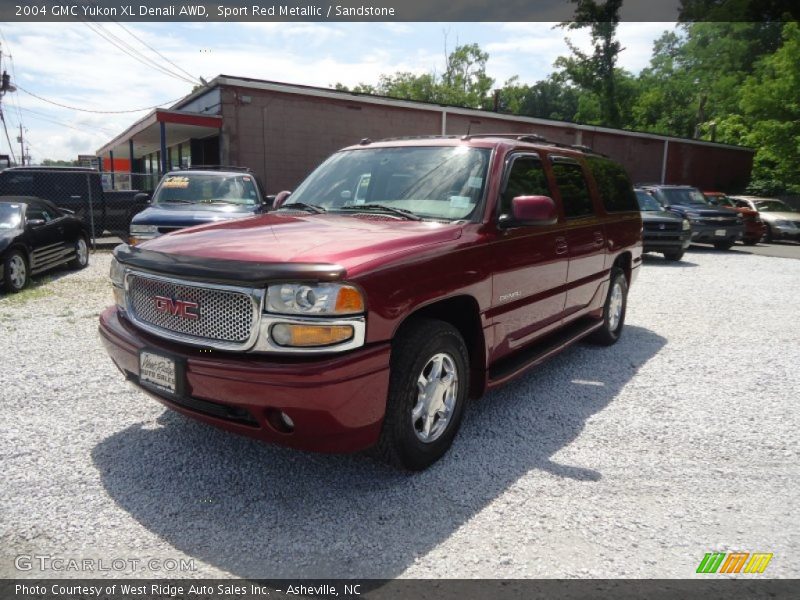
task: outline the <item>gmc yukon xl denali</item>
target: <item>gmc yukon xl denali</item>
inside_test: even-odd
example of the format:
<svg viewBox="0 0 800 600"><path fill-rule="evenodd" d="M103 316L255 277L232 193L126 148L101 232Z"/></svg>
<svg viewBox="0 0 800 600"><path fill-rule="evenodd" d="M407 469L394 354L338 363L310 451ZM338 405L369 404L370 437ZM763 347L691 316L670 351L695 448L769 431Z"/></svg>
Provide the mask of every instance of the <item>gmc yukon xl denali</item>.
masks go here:
<svg viewBox="0 0 800 600"><path fill-rule="evenodd" d="M115 304L100 316L100 335L112 359L128 379L172 409L223 428L266 441L315 451L348 452L370 449L386 462L411 470L424 469L446 453L458 429L467 403L586 336L603 345L614 344L623 330L628 290L641 265L642 221L633 189L623 167L600 155L525 135L477 135L362 142L333 154L292 193L279 193L273 213L186 229L134 246L118 246L111 268Z"/></svg>

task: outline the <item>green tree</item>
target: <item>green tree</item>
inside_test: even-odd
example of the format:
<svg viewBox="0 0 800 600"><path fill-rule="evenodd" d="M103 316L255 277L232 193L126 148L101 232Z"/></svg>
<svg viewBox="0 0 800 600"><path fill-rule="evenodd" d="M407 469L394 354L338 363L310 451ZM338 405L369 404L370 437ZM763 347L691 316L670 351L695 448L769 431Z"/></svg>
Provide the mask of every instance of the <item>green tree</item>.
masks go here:
<svg viewBox="0 0 800 600"><path fill-rule="evenodd" d="M579 102L580 90L569 83L562 74L554 73L545 79L537 82L532 85L521 84L516 76L507 81L500 90L499 101L501 110L515 114L543 118L566 121L571 121L575 120Z"/></svg>
<svg viewBox="0 0 800 600"><path fill-rule="evenodd" d="M492 106L493 100L490 94L494 81L486 73L486 65L489 55L481 50L477 44L459 45L447 55L444 73L440 76L433 72L418 75L410 72L397 72L392 75L381 75L376 85L361 83L351 89L339 83L335 84L335 89L344 91L382 95L397 98L476 108L488 108Z"/></svg>
<svg viewBox="0 0 800 600"><path fill-rule="evenodd" d="M613 127L622 127L622 117L619 105L616 63L621 47L616 37L616 33L622 0L607 0L601 3L594 0L570 0L577 5L573 21L561 23L562 28L577 29L589 28L594 52L590 55L581 51L567 40L573 56L559 57L556 61L555 66L562 69L565 75L580 88L595 95L596 99L591 101L599 106L599 120L602 124Z"/></svg>

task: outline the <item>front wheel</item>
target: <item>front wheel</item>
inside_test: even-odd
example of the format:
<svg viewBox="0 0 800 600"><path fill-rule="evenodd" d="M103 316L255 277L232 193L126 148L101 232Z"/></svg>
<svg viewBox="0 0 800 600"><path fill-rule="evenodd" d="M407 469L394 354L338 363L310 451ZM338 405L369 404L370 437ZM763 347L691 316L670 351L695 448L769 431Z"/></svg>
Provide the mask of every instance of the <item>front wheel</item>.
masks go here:
<svg viewBox="0 0 800 600"><path fill-rule="evenodd" d="M766 230L764 236L764 241L767 242L773 242L774 240L772 230L769 224L766 225Z"/></svg>
<svg viewBox="0 0 800 600"><path fill-rule="evenodd" d="M74 245L75 257L69 264L70 268L77 269L82 269L89 265L89 252L87 239L82 236L79 236Z"/></svg>
<svg viewBox="0 0 800 600"><path fill-rule="evenodd" d="M462 337L456 328L446 322L429 319L420 319L407 326L393 342L389 391L383 426L376 453L380 459L394 466L414 471L423 470L441 458L449 448L459 428L468 394L469 378L469 361L467 349Z"/></svg>
<svg viewBox="0 0 800 600"><path fill-rule="evenodd" d="M721 242L716 242L713 244L715 248L715 249L725 251L730 250L733 246L735 242L733 241L719 241Z"/></svg>
<svg viewBox="0 0 800 600"><path fill-rule="evenodd" d="M609 346L615 343L619 338L623 329L626 311L628 288L628 283L624 271L618 267L612 267L611 272L610 285L606 301L603 310L603 323L601 327L590 335L589 341L601 345Z"/></svg>
<svg viewBox="0 0 800 600"><path fill-rule="evenodd" d="M684 255L684 251L676 251L672 252L664 252L664 256L666 260L671 261L680 261Z"/></svg>
<svg viewBox="0 0 800 600"><path fill-rule="evenodd" d="M19 250L14 250L7 254L3 262L4 267L3 274L3 281L5 289L9 292L14 293L18 292L25 288L29 280L28 265L24 255Z"/></svg>

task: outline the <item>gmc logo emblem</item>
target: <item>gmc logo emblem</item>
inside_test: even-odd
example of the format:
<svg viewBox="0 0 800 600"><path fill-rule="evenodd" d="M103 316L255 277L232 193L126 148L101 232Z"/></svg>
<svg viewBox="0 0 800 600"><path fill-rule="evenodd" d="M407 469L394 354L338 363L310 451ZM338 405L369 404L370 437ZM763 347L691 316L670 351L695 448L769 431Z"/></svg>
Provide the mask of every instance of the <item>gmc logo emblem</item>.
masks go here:
<svg viewBox="0 0 800 600"><path fill-rule="evenodd" d="M200 316L196 311L199 307L198 303L194 302L176 299L160 296L153 296L156 311L169 314L183 318L195 320Z"/></svg>

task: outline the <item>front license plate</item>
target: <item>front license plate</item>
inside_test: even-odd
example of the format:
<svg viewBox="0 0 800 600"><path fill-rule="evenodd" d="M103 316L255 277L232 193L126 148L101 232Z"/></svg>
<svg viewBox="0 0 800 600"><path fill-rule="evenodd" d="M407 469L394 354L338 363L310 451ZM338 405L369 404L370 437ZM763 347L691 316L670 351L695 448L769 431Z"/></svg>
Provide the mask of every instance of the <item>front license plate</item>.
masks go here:
<svg viewBox="0 0 800 600"><path fill-rule="evenodd" d="M141 384L175 395L178 393L178 379L176 363L173 359L162 355L143 350L140 352L139 361L139 378Z"/></svg>
<svg viewBox="0 0 800 600"><path fill-rule="evenodd" d="M724 237L726 236L726 230L724 229L719 229L715 231L715 236Z"/></svg>

